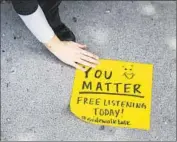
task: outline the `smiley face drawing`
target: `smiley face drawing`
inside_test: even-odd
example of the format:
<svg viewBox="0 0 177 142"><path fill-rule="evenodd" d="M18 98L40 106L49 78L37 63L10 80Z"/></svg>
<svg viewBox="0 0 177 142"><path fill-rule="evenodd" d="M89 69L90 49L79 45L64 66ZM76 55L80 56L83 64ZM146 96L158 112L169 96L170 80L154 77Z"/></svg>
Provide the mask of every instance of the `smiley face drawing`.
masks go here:
<svg viewBox="0 0 177 142"><path fill-rule="evenodd" d="M136 75L133 73L133 65L128 65L130 66L125 66L127 67L123 66L124 70L123 76L124 76L128 79L134 79L132 78Z"/></svg>

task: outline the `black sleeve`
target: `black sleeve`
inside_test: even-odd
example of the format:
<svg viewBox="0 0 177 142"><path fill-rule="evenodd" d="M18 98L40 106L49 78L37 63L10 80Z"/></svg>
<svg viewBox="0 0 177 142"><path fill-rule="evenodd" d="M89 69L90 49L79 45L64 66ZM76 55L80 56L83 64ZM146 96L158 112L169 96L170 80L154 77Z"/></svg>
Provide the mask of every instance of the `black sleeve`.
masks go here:
<svg viewBox="0 0 177 142"><path fill-rule="evenodd" d="M12 2L12 4L16 12L21 15L28 15L34 13L37 9L38 5L38 1L36 0L11 0Z"/></svg>

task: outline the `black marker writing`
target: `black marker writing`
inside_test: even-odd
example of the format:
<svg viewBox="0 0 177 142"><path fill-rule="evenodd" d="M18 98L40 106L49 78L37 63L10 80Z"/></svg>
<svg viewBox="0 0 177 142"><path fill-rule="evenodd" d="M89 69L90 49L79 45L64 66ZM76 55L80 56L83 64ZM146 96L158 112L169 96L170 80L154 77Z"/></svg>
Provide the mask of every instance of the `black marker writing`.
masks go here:
<svg viewBox="0 0 177 142"><path fill-rule="evenodd" d="M92 90L92 85L91 81L87 83L85 82L87 81L83 81L82 90L86 89L84 88L91 90Z"/></svg>
<svg viewBox="0 0 177 142"><path fill-rule="evenodd" d="M89 68L85 73L85 78L88 78L88 73L90 72L92 68Z"/></svg>
<svg viewBox="0 0 177 142"><path fill-rule="evenodd" d="M100 78L102 74L102 71L101 70L97 70L95 73L95 78Z"/></svg>
<svg viewBox="0 0 177 142"><path fill-rule="evenodd" d="M96 89L96 91L100 90L101 92L102 90L101 82L98 82Z"/></svg>

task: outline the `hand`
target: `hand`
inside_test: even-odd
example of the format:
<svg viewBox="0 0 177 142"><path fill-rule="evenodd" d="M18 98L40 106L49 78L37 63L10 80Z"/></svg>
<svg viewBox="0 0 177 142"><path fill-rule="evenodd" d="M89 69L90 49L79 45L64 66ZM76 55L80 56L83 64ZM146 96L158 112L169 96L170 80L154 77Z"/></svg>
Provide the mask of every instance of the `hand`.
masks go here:
<svg viewBox="0 0 177 142"><path fill-rule="evenodd" d="M55 36L50 42L50 43L45 44L48 49L57 57L62 61L67 64L72 66L83 71L86 71L86 69L78 64L81 64L90 67L97 67L95 66L99 63L98 61L99 57L89 52L84 50L85 48L86 50L86 45L83 45L75 42L69 41L61 41Z"/></svg>

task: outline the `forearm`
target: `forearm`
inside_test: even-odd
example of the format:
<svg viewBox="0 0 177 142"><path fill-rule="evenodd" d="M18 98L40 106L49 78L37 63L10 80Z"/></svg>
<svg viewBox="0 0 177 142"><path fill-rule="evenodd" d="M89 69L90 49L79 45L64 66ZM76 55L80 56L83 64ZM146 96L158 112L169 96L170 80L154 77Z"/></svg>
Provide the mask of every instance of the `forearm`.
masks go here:
<svg viewBox="0 0 177 142"><path fill-rule="evenodd" d="M54 36L55 35L53 30L48 23L42 10L40 6L38 4L38 6L37 10L33 13L29 15L20 15L19 13L19 15L25 24L28 28L33 34L40 42L45 43L49 42Z"/></svg>
<svg viewBox="0 0 177 142"><path fill-rule="evenodd" d="M39 7L37 0L36 2L32 0L15 0L17 1L12 3L16 11L27 27L39 41L45 44L49 42L55 35L53 30L48 23L48 22L40 6ZM30 6L27 6L28 5Z"/></svg>

